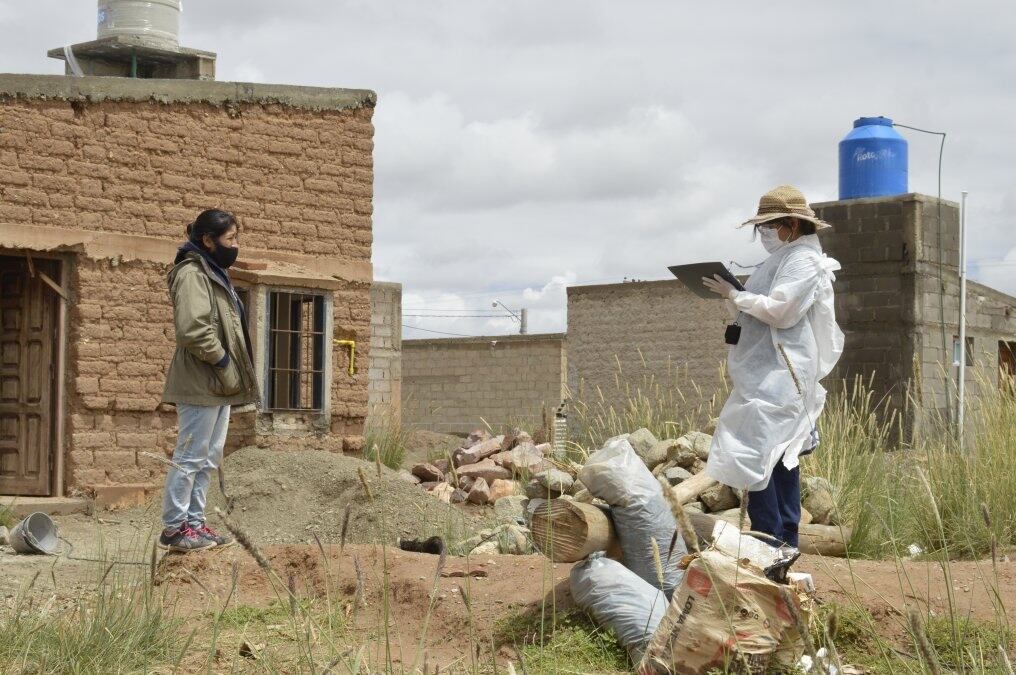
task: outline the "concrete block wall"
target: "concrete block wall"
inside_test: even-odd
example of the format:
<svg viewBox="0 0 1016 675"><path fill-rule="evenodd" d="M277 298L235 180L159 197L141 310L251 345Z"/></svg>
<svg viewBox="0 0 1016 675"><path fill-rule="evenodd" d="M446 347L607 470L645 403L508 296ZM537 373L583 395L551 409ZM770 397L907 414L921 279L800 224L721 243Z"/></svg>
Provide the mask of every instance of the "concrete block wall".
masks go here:
<svg viewBox="0 0 1016 675"><path fill-rule="evenodd" d="M850 382L860 378L871 385L878 400L887 397L896 408L904 406L917 348L917 320L914 301L917 283L915 245L918 236L920 195L893 198L849 200L812 205L818 216L834 227L821 232L820 239L826 254L840 262L843 268L836 273L835 298L837 320L846 335L844 353L827 386L834 386L837 379Z"/></svg>
<svg viewBox="0 0 1016 675"><path fill-rule="evenodd" d="M369 414L399 414L401 407L402 369L402 285L397 283L375 282L371 288L371 334L368 385Z"/></svg>
<svg viewBox="0 0 1016 675"><path fill-rule="evenodd" d="M567 362L564 334L542 334L538 335L440 339L406 340L402 342L402 414L404 423L412 427L448 433L467 433L486 422L496 429L506 424L522 421L531 426L540 425L545 408L551 415L564 398Z"/></svg>
<svg viewBox="0 0 1016 675"><path fill-rule="evenodd" d="M679 387L688 398L688 411L675 411L675 418L695 408L699 402L694 396L692 383L701 387L707 397L721 386L721 368L728 354L723 335L729 318L722 302L697 296L676 280L568 287L568 385L571 397L588 402L601 400L618 410L622 410L633 388L645 386L651 381L665 387ZM574 427L580 420L572 413L568 423Z"/></svg>
<svg viewBox="0 0 1016 675"><path fill-rule="evenodd" d="M827 253L843 263L836 282L837 318L847 337L844 355L834 375L839 378L874 377L875 394L887 396L894 406L902 410L909 391L918 404L907 421L911 429L932 415L948 421L955 405L957 373L953 363L953 341L959 332L959 206L955 203L917 194L890 197L840 201L813 205L819 216L835 226L820 235ZM974 406L980 381L998 386L998 341L1016 341L1016 298L968 281L967 306L967 335L973 339L974 362L967 374L968 389Z"/></svg>
<svg viewBox="0 0 1016 675"><path fill-rule="evenodd" d="M8 248L64 252L71 265L67 374L66 489L96 491L104 486L130 484L142 489L159 487L164 466L138 455L138 451L170 452L175 435L175 413L159 405L163 378L173 352L173 330L166 276L187 224L204 208L225 208L241 220L241 260L273 259L297 264L340 281L333 297L335 336L359 341L357 377L332 377L330 435L315 434L308 444L340 449L359 446L368 405L372 208L373 92L208 82L4 75L0 77L0 237ZM337 372L347 363L344 350L335 347L331 356ZM233 435L249 433L250 425L237 423ZM285 438L286 448L302 442Z"/></svg>

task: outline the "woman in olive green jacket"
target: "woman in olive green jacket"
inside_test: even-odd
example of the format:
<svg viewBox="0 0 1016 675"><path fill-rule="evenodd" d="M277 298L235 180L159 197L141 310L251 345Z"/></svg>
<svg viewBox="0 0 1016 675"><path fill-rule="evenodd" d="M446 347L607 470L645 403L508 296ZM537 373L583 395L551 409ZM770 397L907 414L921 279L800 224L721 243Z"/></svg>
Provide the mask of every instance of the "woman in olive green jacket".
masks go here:
<svg viewBox="0 0 1016 675"><path fill-rule="evenodd" d="M174 466L167 475L163 509L164 528L158 544L164 549L187 551L232 543L230 539L213 531L206 523L204 509L212 474L221 464L228 426L231 406L248 404L259 400L244 307L234 289L227 270L235 261L239 250L237 221L233 215L219 210L206 210L187 229L189 239L179 250L169 277L169 286L174 308L176 350L168 373L162 401L176 405L179 425L178 439L173 458Z"/></svg>

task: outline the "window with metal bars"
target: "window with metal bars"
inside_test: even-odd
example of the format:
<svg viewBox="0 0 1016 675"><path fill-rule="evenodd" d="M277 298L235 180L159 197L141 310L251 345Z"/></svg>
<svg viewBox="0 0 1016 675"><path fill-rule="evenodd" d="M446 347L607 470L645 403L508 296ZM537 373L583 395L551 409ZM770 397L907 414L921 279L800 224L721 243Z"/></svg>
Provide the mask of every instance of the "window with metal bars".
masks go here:
<svg viewBox="0 0 1016 675"><path fill-rule="evenodd" d="M243 306L244 310L243 316L246 317L248 330L250 326L250 315L252 310L251 305L251 289L248 287L234 285L234 288L239 299Z"/></svg>
<svg viewBox="0 0 1016 675"><path fill-rule="evenodd" d="M269 293L268 311L269 321L268 408L274 411L321 411L324 405L325 365L325 298L321 295L274 291Z"/></svg>

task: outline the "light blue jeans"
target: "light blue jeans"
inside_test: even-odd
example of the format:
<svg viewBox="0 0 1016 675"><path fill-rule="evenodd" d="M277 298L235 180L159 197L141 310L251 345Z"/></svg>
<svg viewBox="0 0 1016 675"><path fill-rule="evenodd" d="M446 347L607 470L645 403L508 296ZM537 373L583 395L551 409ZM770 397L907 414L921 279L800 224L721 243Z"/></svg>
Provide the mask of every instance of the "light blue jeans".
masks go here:
<svg viewBox="0 0 1016 675"><path fill-rule="evenodd" d="M206 499L213 471L220 467L229 424L230 406L201 406L185 404L176 404L179 428L177 444L172 459L179 468L171 467L167 475L163 503L163 522L166 529L176 529L186 522L193 527L199 527L204 524Z"/></svg>

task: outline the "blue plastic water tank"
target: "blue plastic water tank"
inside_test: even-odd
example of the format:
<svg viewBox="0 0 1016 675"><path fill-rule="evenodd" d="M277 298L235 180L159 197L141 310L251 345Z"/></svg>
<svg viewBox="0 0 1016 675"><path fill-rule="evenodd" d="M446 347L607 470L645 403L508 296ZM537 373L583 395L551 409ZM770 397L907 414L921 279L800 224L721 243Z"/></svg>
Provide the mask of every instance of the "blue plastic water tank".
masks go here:
<svg viewBox="0 0 1016 675"><path fill-rule="evenodd" d="M895 130L891 119L883 117L863 117L855 120L853 129L839 144L839 199L848 199L894 195L908 193L908 142Z"/></svg>

